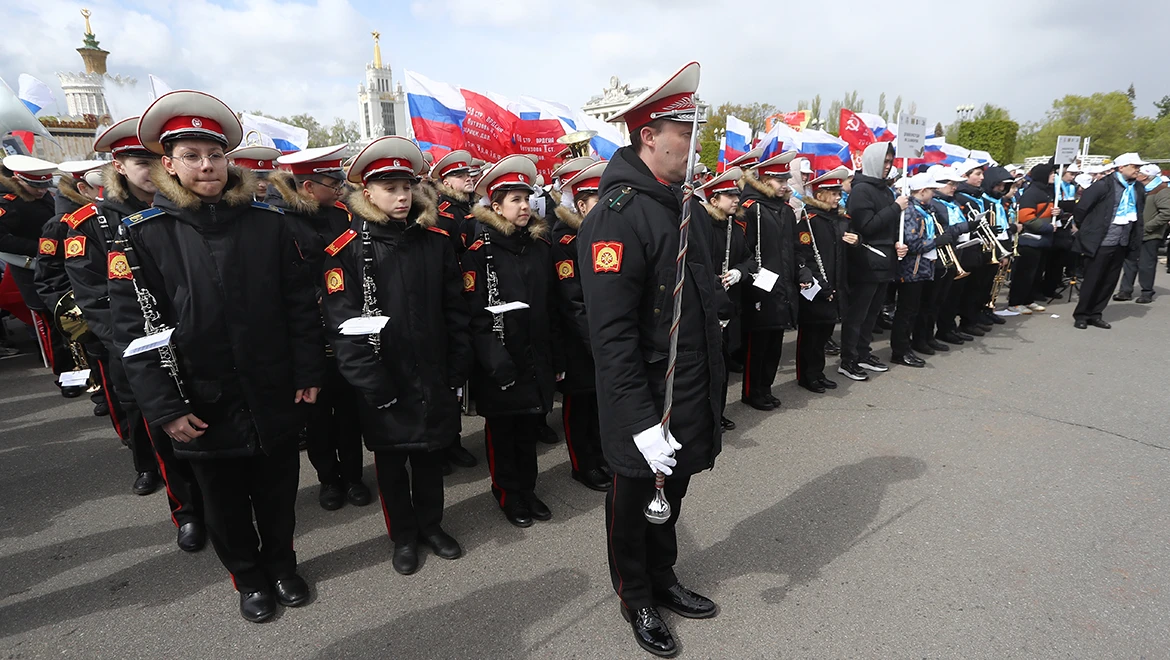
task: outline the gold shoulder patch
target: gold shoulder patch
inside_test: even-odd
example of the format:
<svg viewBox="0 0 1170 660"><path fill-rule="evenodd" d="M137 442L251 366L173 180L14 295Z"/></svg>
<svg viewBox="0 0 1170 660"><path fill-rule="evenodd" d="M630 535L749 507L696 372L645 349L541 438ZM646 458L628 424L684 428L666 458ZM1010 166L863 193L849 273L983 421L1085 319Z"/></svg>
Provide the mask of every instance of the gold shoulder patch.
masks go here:
<svg viewBox="0 0 1170 660"><path fill-rule="evenodd" d="M463 274L463 284L464 292L470 293L475 291L476 277L475 271L465 271Z"/></svg>
<svg viewBox="0 0 1170 660"><path fill-rule="evenodd" d="M74 258L84 256L86 249L86 236L74 236L66 238L64 245L65 258Z"/></svg>
<svg viewBox="0 0 1170 660"><path fill-rule="evenodd" d="M804 231L800 232L799 239L801 244L806 245L811 244L812 240L810 232Z"/></svg>
<svg viewBox="0 0 1170 660"><path fill-rule="evenodd" d="M344 291L345 287L344 280L344 274L342 268L334 268L329 270L325 274L325 280L327 293L332 294L339 291Z"/></svg>
<svg viewBox="0 0 1170 660"><path fill-rule="evenodd" d="M559 280L572 279L575 273L574 262L573 260L564 260L556 263L556 270Z"/></svg>
<svg viewBox="0 0 1170 660"><path fill-rule="evenodd" d="M131 269L124 253L111 251L108 255L108 275L109 279L133 279Z"/></svg>

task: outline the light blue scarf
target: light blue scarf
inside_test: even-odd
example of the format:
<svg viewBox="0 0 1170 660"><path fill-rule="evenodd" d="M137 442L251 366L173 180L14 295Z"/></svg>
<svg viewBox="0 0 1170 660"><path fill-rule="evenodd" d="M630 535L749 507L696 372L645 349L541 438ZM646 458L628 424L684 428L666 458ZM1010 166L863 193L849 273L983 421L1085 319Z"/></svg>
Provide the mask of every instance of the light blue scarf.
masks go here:
<svg viewBox="0 0 1170 660"><path fill-rule="evenodd" d="M1119 201L1115 217L1123 217L1131 215L1136 216L1136 197L1134 187L1134 182L1128 181L1119 172L1114 174L1125 188L1125 190Z"/></svg>
<svg viewBox="0 0 1170 660"><path fill-rule="evenodd" d="M1164 181L1163 177L1157 176L1147 183L1145 185L1145 191L1150 192Z"/></svg>

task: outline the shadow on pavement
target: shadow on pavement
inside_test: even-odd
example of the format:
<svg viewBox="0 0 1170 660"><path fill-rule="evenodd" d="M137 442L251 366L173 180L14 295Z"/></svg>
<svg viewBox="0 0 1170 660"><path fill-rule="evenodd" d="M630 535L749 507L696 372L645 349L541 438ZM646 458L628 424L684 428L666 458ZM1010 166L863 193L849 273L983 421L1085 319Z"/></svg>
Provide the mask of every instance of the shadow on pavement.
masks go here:
<svg viewBox="0 0 1170 660"><path fill-rule="evenodd" d="M501 658L523 656L525 631L551 617L589 588L589 577L582 571L565 568L551 571L528 580L521 580L492 585L468 594L460 600L410 612L383 625L358 633L322 649L316 658L432 658L446 660L452 658Z"/></svg>
<svg viewBox="0 0 1170 660"><path fill-rule="evenodd" d="M760 595L765 602L776 603L784 599L789 590L818 578L822 569L854 546L861 539L904 514L905 510L873 528L887 489L895 483L918 478L926 472L927 464L919 459L907 457L873 457L857 463L838 467L806 484L776 504L738 523L726 539L698 552L679 552L682 559L681 575L694 577L692 586L702 592L704 587L748 575L762 573L788 576L786 587L764 590Z"/></svg>

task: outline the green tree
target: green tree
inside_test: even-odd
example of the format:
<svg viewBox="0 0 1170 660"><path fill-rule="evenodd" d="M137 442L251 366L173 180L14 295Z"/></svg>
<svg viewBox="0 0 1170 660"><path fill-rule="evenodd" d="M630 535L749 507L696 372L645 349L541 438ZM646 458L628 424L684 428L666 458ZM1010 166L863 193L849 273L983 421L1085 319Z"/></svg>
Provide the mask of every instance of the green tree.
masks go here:
<svg viewBox="0 0 1170 660"><path fill-rule="evenodd" d="M740 104L724 103L711 110L707 118L707 122L700 133L700 143L704 145L709 142L714 142L717 156L718 144L726 129L726 118L730 115L747 122L755 134L764 131L765 119L778 111L775 105L757 102L749 104Z"/></svg>
<svg viewBox="0 0 1170 660"><path fill-rule="evenodd" d="M1126 91L1126 95L1131 102L1134 102L1136 99L1136 92L1133 83L1131 83Z"/></svg>
<svg viewBox="0 0 1170 660"><path fill-rule="evenodd" d="M1138 126L1135 122L1134 105L1125 93L1116 91L1105 93L1096 93L1090 96L1069 95L1055 101L1051 110L1047 113L1045 122L1026 140L1028 150L1019 152L1019 157L1039 156L1053 153L1058 135L1076 135L1092 138L1091 151L1097 154L1114 155L1141 148Z"/></svg>
<svg viewBox="0 0 1170 660"><path fill-rule="evenodd" d="M1154 105L1158 110L1156 117L1159 121L1170 114L1170 95L1162 97L1161 101L1155 101Z"/></svg>
<svg viewBox="0 0 1170 660"><path fill-rule="evenodd" d="M888 112L885 92L882 92L879 96L877 114L887 121L890 121L890 116ZM894 117L896 118L897 114L895 113Z"/></svg>
<svg viewBox="0 0 1170 660"><path fill-rule="evenodd" d="M823 123L822 112L822 102L820 94L817 94L813 99L809 107L810 113L810 126L814 123L819 126Z"/></svg>
<svg viewBox="0 0 1170 660"><path fill-rule="evenodd" d="M839 128L840 112L842 108L842 102L838 100L834 100L830 104L829 110L826 116L826 130L831 133L835 134L839 134Z"/></svg>
<svg viewBox="0 0 1170 660"><path fill-rule="evenodd" d="M1015 157L1017 136L1019 131L1019 126L1015 122L1005 119L982 119L964 122L960 125L957 138L957 143L969 149L985 150L997 161L1001 163L1008 163Z"/></svg>
<svg viewBox="0 0 1170 660"><path fill-rule="evenodd" d="M942 137L945 135L945 131L941 122L937 122L932 134L936 137Z"/></svg>
<svg viewBox="0 0 1170 660"><path fill-rule="evenodd" d="M986 102L979 110L973 118L975 120L1011 120L1010 113L1007 109Z"/></svg>
<svg viewBox="0 0 1170 660"><path fill-rule="evenodd" d="M303 113L287 117L280 117L269 115L259 111L249 113L262 116L307 130L309 135L308 148L355 142L361 137L356 122L344 120L343 118L335 118L331 126L325 127L315 118L307 113Z"/></svg>
<svg viewBox="0 0 1170 660"><path fill-rule="evenodd" d="M897 122L902 110L903 100L900 94L895 100L892 113L893 121ZM889 121L889 118L886 119Z"/></svg>
<svg viewBox="0 0 1170 660"><path fill-rule="evenodd" d="M719 147L719 140L705 140L701 142L701 148L699 160L712 172L716 172L717 168Z"/></svg>
<svg viewBox="0 0 1170 660"><path fill-rule="evenodd" d="M325 133L327 138L327 144L331 145L355 143L360 139L360 133L356 122L345 120L339 117L334 119L334 122Z"/></svg>

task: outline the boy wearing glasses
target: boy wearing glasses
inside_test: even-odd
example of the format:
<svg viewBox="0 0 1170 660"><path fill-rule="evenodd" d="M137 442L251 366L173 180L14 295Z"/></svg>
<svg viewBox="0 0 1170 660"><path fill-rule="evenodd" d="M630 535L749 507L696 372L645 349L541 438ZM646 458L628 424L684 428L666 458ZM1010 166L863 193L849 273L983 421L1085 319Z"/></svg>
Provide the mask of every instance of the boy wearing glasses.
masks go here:
<svg viewBox="0 0 1170 660"><path fill-rule="evenodd" d="M278 158L280 169L271 173L265 202L284 211L285 220L294 235L310 277L315 284L316 300L323 300L326 256L338 250L330 244L350 228L350 214L340 198L345 189L342 165L346 144L301 150ZM320 507L330 511L340 509L346 502L358 506L369 505L372 495L362 481L363 455L359 422L358 394L340 374L331 347L325 349L328 366L321 396L310 412L308 426L308 456L318 474Z"/></svg>
<svg viewBox="0 0 1170 660"><path fill-rule="evenodd" d="M279 210L252 200L255 187L250 172L229 166L224 152L238 145L243 133L238 119L223 102L199 91L175 91L158 98L139 119L138 138L145 149L162 156L150 175L157 189L152 208L125 217L107 261L115 346L123 356L125 370L147 423L165 431L178 458L188 458L203 494L208 535L240 594L240 615L258 623L273 616L276 601L290 607L307 603L309 586L297 575L293 538L299 470L298 434L325 378L322 321L309 277L289 228ZM145 337L151 344L130 350L131 343Z"/></svg>

